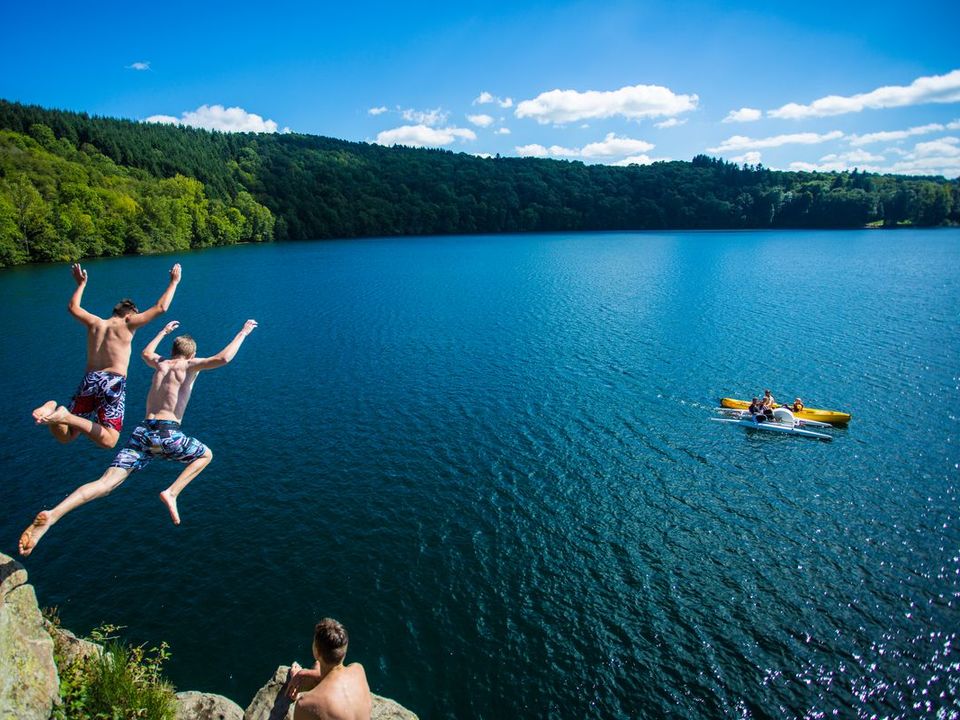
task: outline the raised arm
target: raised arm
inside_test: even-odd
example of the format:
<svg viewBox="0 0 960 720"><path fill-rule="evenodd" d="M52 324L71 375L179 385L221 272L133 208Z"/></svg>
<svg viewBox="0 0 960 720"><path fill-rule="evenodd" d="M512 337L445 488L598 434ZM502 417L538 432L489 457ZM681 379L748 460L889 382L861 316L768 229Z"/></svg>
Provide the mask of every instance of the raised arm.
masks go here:
<svg viewBox="0 0 960 720"><path fill-rule="evenodd" d="M68 304L68 311L80 322L88 326L100 318L96 316L81 307L83 293L87 282L87 273L78 263L71 266L71 270L77 285Z"/></svg>
<svg viewBox="0 0 960 720"><path fill-rule="evenodd" d="M229 344L222 350L214 356L203 358L194 358L187 363L190 370L196 371L213 369L224 365L230 362L235 356L247 335L249 335L258 325L255 320L250 319L246 322L241 330Z"/></svg>
<svg viewBox="0 0 960 720"><path fill-rule="evenodd" d="M150 322L154 319L168 310L172 301L181 278L181 267L178 262L170 269L170 281L165 291L154 305L143 311L133 315L128 316L127 324L133 331Z"/></svg>
<svg viewBox="0 0 960 720"><path fill-rule="evenodd" d="M145 363L154 369L158 368L158 364L162 358L156 351L161 340L167 335L171 333L179 327L179 321L171 321L165 325L163 329L149 342L142 351L141 355Z"/></svg>

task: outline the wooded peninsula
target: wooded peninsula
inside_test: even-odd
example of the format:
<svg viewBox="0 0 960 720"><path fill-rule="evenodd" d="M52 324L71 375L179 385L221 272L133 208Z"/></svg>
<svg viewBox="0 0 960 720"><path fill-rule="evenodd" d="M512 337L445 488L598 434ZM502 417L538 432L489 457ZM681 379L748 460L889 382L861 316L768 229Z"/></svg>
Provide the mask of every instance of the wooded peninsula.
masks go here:
<svg viewBox="0 0 960 720"><path fill-rule="evenodd" d="M404 235L621 230L700 229L835 228L960 225L960 179L882 175L857 172L789 172L731 163L699 154L691 160L619 167L533 158L483 158L464 153L352 142L304 134L229 133L92 116L0 100L0 268L30 262L74 261L86 257L167 252L248 242Z"/></svg>

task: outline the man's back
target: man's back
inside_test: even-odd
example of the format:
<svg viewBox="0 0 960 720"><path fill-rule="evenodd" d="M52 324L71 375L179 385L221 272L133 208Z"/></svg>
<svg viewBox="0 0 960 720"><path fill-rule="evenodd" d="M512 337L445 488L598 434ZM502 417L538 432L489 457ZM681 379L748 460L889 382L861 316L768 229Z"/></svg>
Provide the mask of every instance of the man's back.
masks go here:
<svg viewBox="0 0 960 720"><path fill-rule="evenodd" d="M339 666L330 671L317 686L308 692L300 694L294 716L294 720L369 720L372 712L372 698L363 667L358 662L347 666Z"/></svg>
<svg viewBox="0 0 960 720"><path fill-rule="evenodd" d="M123 317L112 316L106 319L97 318L88 325L87 336L87 371L107 371L126 376L128 372L132 342L134 334Z"/></svg>
<svg viewBox="0 0 960 720"><path fill-rule="evenodd" d="M181 420L191 395L197 372L190 370L188 359L177 357L158 361L149 392L146 405L147 418Z"/></svg>

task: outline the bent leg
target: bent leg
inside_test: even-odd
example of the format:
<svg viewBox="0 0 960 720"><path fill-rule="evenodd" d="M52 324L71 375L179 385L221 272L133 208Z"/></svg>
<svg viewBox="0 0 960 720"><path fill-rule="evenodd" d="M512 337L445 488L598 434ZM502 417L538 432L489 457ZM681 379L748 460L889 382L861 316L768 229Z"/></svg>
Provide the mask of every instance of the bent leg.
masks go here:
<svg viewBox="0 0 960 720"><path fill-rule="evenodd" d="M119 432L115 429L104 426L85 418L70 413L67 408L61 405L44 417L36 421L41 424L47 424L55 438L62 442L68 442L74 439L81 433L90 438L94 443L103 448L109 449L115 446L119 438Z"/></svg>
<svg viewBox="0 0 960 720"><path fill-rule="evenodd" d="M177 497L182 491L212 460L213 455L210 449L206 448L204 454L188 464L171 486L160 493L160 498L167 507L174 525L180 525L180 520L177 505Z"/></svg>
<svg viewBox="0 0 960 720"><path fill-rule="evenodd" d="M98 480L82 485L75 490L52 510L41 511L22 534L19 543L20 554L28 557L44 534L65 515L80 506L108 494L122 483L130 474L133 470L114 467L110 467Z"/></svg>

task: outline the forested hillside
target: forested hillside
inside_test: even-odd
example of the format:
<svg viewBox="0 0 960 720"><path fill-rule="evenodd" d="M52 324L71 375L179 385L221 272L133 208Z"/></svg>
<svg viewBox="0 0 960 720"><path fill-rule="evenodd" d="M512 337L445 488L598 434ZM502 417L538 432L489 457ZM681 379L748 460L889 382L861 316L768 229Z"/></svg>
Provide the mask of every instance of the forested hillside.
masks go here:
<svg viewBox="0 0 960 720"><path fill-rule="evenodd" d="M242 242L382 235L573 230L775 228L850 228L869 224L930 226L960 223L960 182L956 179L841 173L780 172L758 167L744 167L707 157L626 168L530 158L483 158L444 151L380 146L298 134L233 134L96 117L0 101L0 265L128 253L149 253Z"/></svg>

